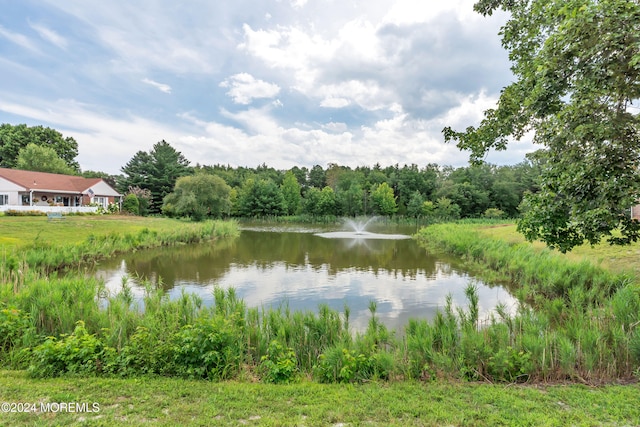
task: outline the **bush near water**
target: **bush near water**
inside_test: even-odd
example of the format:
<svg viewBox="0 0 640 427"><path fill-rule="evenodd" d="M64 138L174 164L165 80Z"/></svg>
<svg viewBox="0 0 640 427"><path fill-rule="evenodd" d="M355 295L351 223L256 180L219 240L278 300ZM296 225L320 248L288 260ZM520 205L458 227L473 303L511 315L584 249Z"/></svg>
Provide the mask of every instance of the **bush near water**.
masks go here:
<svg viewBox="0 0 640 427"><path fill-rule="evenodd" d="M455 308L450 301L432 321L413 319L400 331L390 331L377 318L375 301L370 304L371 319L364 334L350 333L348 306L341 313L321 304L316 312L291 311L287 307L265 310L247 307L232 290L215 289L213 307L204 307L198 296L185 294L172 301L159 287L147 284L143 312L136 307L126 281L117 295L108 295L101 280L84 276L82 266L92 259L136 248L201 241L205 239L232 237L237 231L235 224L220 221L197 224L175 222L175 226L160 231L148 228L132 233L93 235L76 244L56 245L40 242L3 252L0 274L0 363L6 367L25 369L35 378L64 375L110 375L123 376L156 375L216 380L234 379L284 383L310 377L320 382L358 382L373 379L455 379L510 382L569 380L592 383L638 378L640 362L640 289L630 276L612 273L586 262L572 263L554 253L479 235L477 224L439 224L422 229L415 238L429 249L449 252L464 258L484 276L505 280L523 303L513 315L501 306L493 317L480 320L477 294L472 284L466 290L468 306ZM61 269L67 270L64 276L56 274Z"/></svg>

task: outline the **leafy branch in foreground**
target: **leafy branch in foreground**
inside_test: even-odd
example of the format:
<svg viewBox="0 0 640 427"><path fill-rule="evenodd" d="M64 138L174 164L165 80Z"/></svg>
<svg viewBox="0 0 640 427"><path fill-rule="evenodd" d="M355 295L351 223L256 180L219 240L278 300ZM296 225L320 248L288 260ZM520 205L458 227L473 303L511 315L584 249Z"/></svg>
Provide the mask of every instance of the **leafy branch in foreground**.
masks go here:
<svg viewBox="0 0 640 427"><path fill-rule="evenodd" d="M631 102L640 100L640 2L630 0L532 0L515 2L510 0L481 0L475 4L475 10L484 15L490 15L499 8L512 15L501 31L503 45L508 51L516 81L503 89L496 109L487 110L479 127L469 127L462 133L448 127L442 130L446 141L457 141L458 148L471 151L471 162L479 162L490 149L505 150L510 136L519 139L531 131L535 132L534 142L546 147L540 154L544 159L539 192L527 196L524 205L525 209L518 228L529 240L540 239L564 252L586 241L593 245L605 238L612 244L627 244L640 239L640 223L628 216L628 209L640 200L640 116Z"/></svg>

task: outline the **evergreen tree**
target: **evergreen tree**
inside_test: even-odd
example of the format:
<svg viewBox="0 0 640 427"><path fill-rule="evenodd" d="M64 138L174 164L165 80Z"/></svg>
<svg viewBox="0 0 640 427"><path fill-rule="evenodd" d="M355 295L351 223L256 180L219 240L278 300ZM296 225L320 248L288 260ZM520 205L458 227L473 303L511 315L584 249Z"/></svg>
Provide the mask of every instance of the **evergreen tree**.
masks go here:
<svg viewBox="0 0 640 427"><path fill-rule="evenodd" d="M130 187L137 187L149 190L152 197L149 209L150 213L156 213L160 212L164 197L172 191L178 178L192 174L192 170L189 166L189 162L181 153L177 151L166 141L162 140L154 145L150 152L138 151L134 156L121 170L125 175L118 180L119 191L123 193Z"/></svg>

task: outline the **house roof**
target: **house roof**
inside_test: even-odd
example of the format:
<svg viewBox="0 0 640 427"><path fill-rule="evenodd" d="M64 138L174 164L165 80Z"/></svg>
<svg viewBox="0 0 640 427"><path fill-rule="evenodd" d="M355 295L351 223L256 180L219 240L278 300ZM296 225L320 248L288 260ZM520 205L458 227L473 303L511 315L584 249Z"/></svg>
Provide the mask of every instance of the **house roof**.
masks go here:
<svg viewBox="0 0 640 427"><path fill-rule="evenodd" d="M80 193L84 193L90 188L99 183L103 183L107 185L102 178L86 178L77 176L40 172L4 168L0 168L0 177L5 179L25 188L26 191L36 191L49 192L54 191Z"/></svg>

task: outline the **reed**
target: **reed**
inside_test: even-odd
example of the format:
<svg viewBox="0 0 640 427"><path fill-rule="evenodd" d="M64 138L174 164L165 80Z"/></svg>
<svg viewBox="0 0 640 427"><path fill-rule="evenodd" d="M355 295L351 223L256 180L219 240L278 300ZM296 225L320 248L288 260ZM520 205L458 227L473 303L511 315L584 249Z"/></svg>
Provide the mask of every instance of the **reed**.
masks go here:
<svg viewBox="0 0 640 427"><path fill-rule="evenodd" d="M423 229L418 235L419 241L428 248L437 248L464 258L483 274L508 280L512 289L521 297L522 304L515 316L509 316L498 308L498 318L477 333L485 334L484 341L497 342L492 335L499 327L506 330L503 343L481 358L484 363L474 370L481 377L508 380L523 378L546 380L570 379L589 382L631 377L638 369L640 360L636 351L640 310L639 302L640 288L630 275L612 273L586 261L573 262L545 249L537 249L526 243L512 243L480 236L475 225L463 224L444 224ZM471 305L466 313L459 313L458 319L469 326L474 314L472 294L467 294ZM482 340L471 344L471 355L482 354ZM460 330L471 333L471 328L461 326Z"/></svg>
<svg viewBox="0 0 640 427"><path fill-rule="evenodd" d="M523 296L530 303L541 303L558 298L569 304L572 292L581 292L582 302L585 306L596 303L612 296L616 290L631 282L632 278L627 274L614 274L585 260L578 263L566 260L548 249L537 249L527 243L512 243L502 240L488 238L479 234L475 224L439 224L422 229L416 236L417 240L426 247L433 250L443 251L465 259L478 270L487 269L497 273L502 280L508 280L518 288L526 289L527 293Z"/></svg>
<svg viewBox="0 0 640 427"><path fill-rule="evenodd" d="M93 256L143 245L171 244L182 240L211 238L214 233L234 233L233 226L224 230L214 224L188 232L177 230L168 232L146 229L123 236L112 234L89 237L89 241L52 255L58 249L39 242L23 249L34 257L30 260L6 251L0 271L0 361L4 366L27 367L32 376L51 376L68 374L137 376L150 374L215 380L259 377L266 382L290 382L303 375L321 382L353 382L402 378L426 380L449 378L475 381L510 382L569 380L591 383L631 378L640 372L640 288L630 277L607 272L588 263L571 263L553 256L549 251L538 251L520 244L484 238L480 239L472 224L432 226L418 235L421 241L463 257L483 273L510 279L512 288L522 296L522 302L513 316L500 306L490 318L481 319L476 286L470 285L466 288L467 306L454 308L451 297L432 321L411 319L402 331L391 331L378 319L376 302L370 302L370 321L364 333L351 334L348 306L341 313L324 304L313 312L291 311L286 303L276 308L248 308L233 289L214 289L214 305L206 308L199 297L184 293L172 300L163 292L161 284L145 283L145 294L139 306L134 301L126 277L118 293L109 296L101 282L82 276L80 266L65 276L58 275L54 259L67 265L85 262Z"/></svg>

